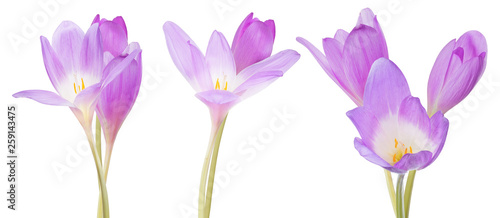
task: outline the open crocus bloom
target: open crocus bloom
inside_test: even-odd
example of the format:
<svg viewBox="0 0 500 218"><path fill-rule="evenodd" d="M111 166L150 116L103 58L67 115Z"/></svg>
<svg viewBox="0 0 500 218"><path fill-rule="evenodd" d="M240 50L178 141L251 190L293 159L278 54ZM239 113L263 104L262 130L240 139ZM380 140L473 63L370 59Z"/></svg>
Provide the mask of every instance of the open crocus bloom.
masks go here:
<svg viewBox="0 0 500 218"><path fill-rule="evenodd" d="M358 20L357 24L350 33L340 29L336 32L334 38L323 38L323 44L324 54L308 41L301 37L297 37L297 41L305 46L312 54L326 73L351 99L355 104L359 106L363 105L363 98L366 81L372 63L379 58L383 57L388 58L388 50L385 38L376 17L370 9L366 8L361 11Z"/></svg>
<svg viewBox="0 0 500 218"><path fill-rule="evenodd" d="M347 115L359 131L361 138L356 138L354 143L360 155L370 161L392 172L403 174L410 170L417 170L425 168L437 158L443 148L449 125L448 121L441 112L437 112L430 119L418 98L412 97L405 77L396 65L388 59L381 58L374 62L368 77L364 95L364 105L348 112Z"/></svg>
<svg viewBox="0 0 500 218"><path fill-rule="evenodd" d="M97 103L97 99L102 90L120 74L124 69L128 67L141 50L135 49L131 54L112 65L105 65L103 61L103 53L101 35L97 24L92 25L89 29L86 34L75 24L69 21L62 22L54 33L51 46L46 37L41 37L42 50L44 62L48 76L58 94L49 91L37 90L28 90L19 92L13 95L15 98L22 97L29 98L44 104L60 106L68 106L76 116L90 138L92 134L91 129L91 125L94 111Z"/></svg>
<svg viewBox="0 0 500 218"><path fill-rule="evenodd" d="M139 53L123 71L120 75L115 78L107 87L103 89L99 97L96 111L102 126L107 146L106 154L111 156L111 151L118 132L120 128L133 106L138 95L142 77L142 68L141 53ZM104 19L100 19L98 14L92 23L99 23L99 28L102 36L104 56L105 63L111 66L119 64L123 59L127 57L132 50L140 49L139 44L135 42L128 44L128 38L126 25L122 17L118 16L111 21ZM110 161L108 156L105 161Z"/></svg>
<svg viewBox="0 0 500 218"><path fill-rule="evenodd" d="M205 57L196 45L182 29L172 22L166 22L163 27L169 52L175 65L197 93L196 96L209 107L214 125L218 126L226 115L230 108L243 99L248 97L261 90L281 76L299 59L300 55L296 52L292 50L287 50L280 52L257 63L255 63L237 72L236 67L235 59L228 43L222 33L214 31L210 39ZM244 43L241 38L239 44Z"/></svg>
<svg viewBox="0 0 500 218"><path fill-rule="evenodd" d="M454 39L447 44L441 51L436 60L431 72L428 83L428 111L431 116L438 111L445 113L464 99L472 90L483 74L486 66L487 46L485 37L479 31L469 31L462 35L458 40Z"/></svg>

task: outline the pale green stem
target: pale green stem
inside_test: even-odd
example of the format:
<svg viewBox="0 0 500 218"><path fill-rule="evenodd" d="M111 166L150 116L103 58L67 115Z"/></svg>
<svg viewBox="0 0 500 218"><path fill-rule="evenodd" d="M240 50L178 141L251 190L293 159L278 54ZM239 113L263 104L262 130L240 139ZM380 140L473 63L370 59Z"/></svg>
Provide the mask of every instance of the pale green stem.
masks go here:
<svg viewBox="0 0 500 218"><path fill-rule="evenodd" d="M198 217L201 218L207 218L210 216L211 198L212 200L213 186L214 178L216 167L218 152L222 135L223 130L227 116L226 116L219 126L216 125L212 126L212 130L209 145L206 156L204 162L200 184L199 203L198 207L199 212Z"/></svg>
<svg viewBox="0 0 500 218"><path fill-rule="evenodd" d="M88 131L86 131L87 136L91 149L94 159L98 175L98 179L100 188L100 193L101 199L103 203L102 210L102 217L105 218L109 218L109 205L107 191L106 184L103 171L101 159L98 154L97 149L94 144L93 138L92 135L91 128L88 128Z"/></svg>
<svg viewBox="0 0 500 218"><path fill-rule="evenodd" d="M403 188L404 178L405 174L399 174L398 177L396 191L396 202L397 210L396 217L399 218L405 218L405 214L404 209L405 211L404 204L403 195L404 191Z"/></svg>
<svg viewBox="0 0 500 218"><path fill-rule="evenodd" d="M104 162L104 172L105 182L107 182L107 178L109 170L110 161L113 145L111 145L107 144L106 149L105 157ZM98 218L102 218L102 203L101 196L99 196L98 211Z"/></svg>
<svg viewBox="0 0 500 218"><path fill-rule="evenodd" d="M97 153L98 153L100 159L102 160L101 140L101 125L99 120L97 116L96 115L96 119L95 134L96 134L95 137Z"/></svg>
<svg viewBox="0 0 500 218"><path fill-rule="evenodd" d="M390 171L384 169L385 176L388 190L390 197L390 198L395 215L397 215L396 206L396 202L395 191L393 182L392 175Z"/></svg>
<svg viewBox="0 0 500 218"><path fill-rule="evenodd" d="M405 208L406 218L410 217L409 216L410 205L411 201L413 186L416 173L416 170L413 170L409 172L408 176L405 190L404 199Z"/></svg>

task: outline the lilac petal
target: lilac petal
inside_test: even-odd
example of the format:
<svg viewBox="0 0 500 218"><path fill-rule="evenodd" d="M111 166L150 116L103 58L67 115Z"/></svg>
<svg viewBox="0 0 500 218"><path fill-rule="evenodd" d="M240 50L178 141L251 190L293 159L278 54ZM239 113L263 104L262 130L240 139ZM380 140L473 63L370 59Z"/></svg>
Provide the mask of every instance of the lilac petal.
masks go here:
<svg viewBox="0 0 500 218"><path fill-rule="evenodd" d="M236 76L236 68L232 53L230 48L223 34L217 31L214 31L211 37L207 48L206 55L206 60L208 67L209 71L212 76L211 78L219 78L222 80L225 76L230 77L226 79L230 81Z"/></svg>
<svg viewBox="0 0 500 218"><path fill-rule="evenodd" d="M361 92L357 93L355 89L348 79L345 72L343 68L342 58L342 54L343 46L340 42L335 39L329 38L325 38L323 41L323 45L325 52L327 60L332 70L333 74L328 74L337 84L351 99L355 104L359 106L363 105L363 93Z"/></svg>
<svg viewBox="0 0 500 218"><path fill-rule="evenodd" d="M408 84L403 74L397 66L391 61L385 58L381 58L374 62L367 79L363 100L365 106L370 108L373 113L379 118L381 118L389 114L397 114L402 101L411 94L409 88Z"/></svg>
<svg viewBox="0 0 500 218"><path fill-rule="evenodd" d="M403 100L400 105L398 117L398 121L400 125L404 125L405 123L409 123L421 130L422 132L426 133L430 132L430 122L429 118L425 109L420 102L419 98L409 96Z"/></svg>
<svg viewBox="0 0 500 218"><path fill-rule="evenodd" d="M308 41L305 39L301 37L297 37L296 40L308 49L312 54L319 64L328 75L338 84L338 83L337 79L333 76L333 71L328 62L325 55L318 49Z"/></svg>
<svg viewBox="0 0 500 218"><path fill-rule="evenodd" d="M234 54L234 50L236 46L241 38L243 34L250 24L252 24L254 20L253 15L253 13L250 13L242 22L239 26L234 36L231 48L231 49Z"/></svg>
<svg viewBox="0 0 500 218"><path fill-rule="evenodd" d="M266 24L268 28L271 32L273 41L275 40L275 25L274 20L267 20L264 22L265 26Z"/></svg>
<svg viewBox="0 0 500 218"><path fill-rule="evenodd" d="M125 35L128 39L128 35L127 28L125 22L121 16L119 16L115 17L112 21L114 23L118 25L124 30L125 34Z"/></svg>
<svg viewBox="0 0 500 218"><path fill-rule="evenodd" d="M213 88L211 84L212 82L210 77L207 69L204 57L195 44L183 30L173 22L167 21L163 27L167 46L171 57L174 63L181 73L196 91L204 91ZM199 84L201 81L201 87Z"/></svg>
<svg viewBox="0 0 500 218"><path fill-rule="evenodd" d="M104 51L108 51L115 57L121 54L123 50L128 46L128 40L126 30L119 24L111 21L107 21L100 24L99 28L101 33L103 48ZM123 21L123 19L120 20Z"/></svg>
<svg viewBox="0 0 500 218"><path fill-rule="evenodd" d="M236 71L240 72L247 67L264 59L271 55L274 42L274 31L270 30L268 26L262 22L252 22L244 32L238 42L235 46L233 50L234 57L236 65Z"/></svg>
<svg viewBox="0 0 500 218"><path fill-rule="evenodd" d="M102 78L103 60L103 51L101 37L98 24L93 24L88 30L83 40L83 44L82 46L80 60L81 58L81 65L82 73L89 75L91 75L91 77L100 79Z"/></svg>
<svg viewBox="0 0 500 218"><path fill-rule="evenodd" d="M394 168L404 171L416 170L421 169L431 160L432 156L432 152L428 151L421 151L417 153L408 153L404 155L403 156L396 164L395 162Z"/></svg>
<svg viewBox="0 0 500 218"><path fill-rule="evenodd" d="M432 140L434 146L429 148L430 150L433 154L432 159L425 165L420 169L422 169L433 163L437 158L441 152L445 143L449 126L449 121L446 119L441 111L439 111L433 115L430 120L431 131L430 138L431 142Z"/></svg>
<svg viewBox="0 0 500 218"><path fill-rule="evenodd" d="M349 34L348 32L342 29L338 29L333 39L337 41L342 45L342 49Z"/></svg>
<svg viewBox="0 0 500 218"><path fill-rule="evenodd" d="M347 38L344 46L342 63L346 77L350 84L351 84L352 92L360 95L361 96L363 95L367 77L373 62L382 57L388 58L387 48L385 44L385 40L381 38L379 33L375 29L365 25L361 25L360 27L354 29Z"/></svg>
<svg viewBox="0 0 500 218"><path fill-rule="evenodd" d="M63 21L58 27L54 33L52 39L52 43L54 50L58 55L59 59L64 67L66 72L77 72L80 68L80 54L83 40L84 36L84 32L74 23L70 21Z"/></svg>
<svg viewBox="0 0 500 218"><path fill-rule="evenodd" d="M45 67L49 78L53 86L59 94L61 93L61 89L64 89L64 87L61 87L65 80L67 76L67 74L57 55L53 49L46 37L41 36L42 53Z"/></svg>
<svg viewBox="0 0 500 218"><path fill-rule="evenodd" d="M116 61L116 62L112 60L106 67L103 71L104 78L101 83L102 83L102 88L104 88L110 83L119 75L138 57L142 51L143 50L137 49L130 54L124 58L118 57L117 57L119 61Z"/></svg>
<svg viewBox="0 0 500 218"><path fill-rule="evenodd" d="M74 105L81 110L90 113L90 110L93 114L96 105L97 103L97 99L100 93L101 89L101 83L98 83L91 86L87 87L76 95L74 102Z"/></svg>
<svg viewBox="0 0 500 218"><path fill-rule="evenodd" d="M457 40L451 40L441 51L438 56L433 66L428 82L427 96L428 98L428 110L430 114L434 114L437 110L437 100L440 93L445 82L445 78L451 61L455 46Z"/></svg>
<svg viewBox="0 0 500 218"><path fill-rule="evenodd" d="M196 97L206 104L210 111L212 120L212 123L216 125L220 124L231 108L240 101L240 96L236 95L231 92L223 90L211 90L207 91L196 93Z"/></svg>
<svg viewBox="0 0 500 218"><path fill-rule="evenodd" d="M384 54L388 54L387 46L386 43L384 35L376 16L374 14L369 8L364 8L360 13L356 27L361 27L359 26L364 25L369 26L375 29L379 34L379 39L382 46L385 50L384 49Z"/></svg>
<svg viewBox="0 0 500 218"><path fill-rule="evenodd" d="M142 75L142 71L139 64L134 59L126 69L104 88L99 96L99 98L96 111L102 125L106 141L112 144L114 143L117 133L134 104L139 92ZM114 59L112 64L116 64L122 60L119 59L125 59L122 57Z"/></svg>
<svg viewBox="0 0 500 218"><path fill-rule="evenodd" d="M36 101L43 104L58 106L62 106L75 107L75 105L63 98L57 94L49 91L41 90L26 90L14 94L13 97L18 98L28 98Z"/></svg>
<svg viewBox="0 0 500 218"><path fill-rule="evenodd" d="M353 123L357 129L360 135L363 140L364 144L367 148L373 149L373 142L376 135L376 130L380 128L380 123L376 117L368 108L364 107L358 107L354 109L347 112L346 114Z"/></svg>
<svg viewBox="0 0 500 218"><path fill-rule="evenodd" d="M479 80L483 73L484 67L486 63L485 58L485 53L481 53L483 54L478 57L476 57L468 61L463 64L457 69L452 72L449 72L447 76L446 81L439 95L439 101L437 104L437 110L441 110L444 114L453 107L464 99L472 90Z"/></svg>
<svg viewBox="0 0 500 218"><path fill-rule="evenodd" d="M267 72L260 72L255 74L247 80L244 82L233 91L234 94L240 95L243 99L247 98L252 95L253 95L267 87L269 85L284 74L282 71L271 71Z"/></svg>
<svg viewBox="0 0 500 218"><path fill-rule="evenodd" d="M392 172L397 173L402 173L405 172L394 167L387 162L378 155L371 149L367 147L363 140L359 138L355 138L354 143L355 148L363 158L364 158L370 162L380 166Z"/></svg>
<svg viewBox="0 0 500 218"><path fill-rule="evenodd" d="M460 47L464 49L463 60L464 62L476 57L480 56L483 53L487 53L487 45L485 37L478 31L469 31L465 33L457 40L456 47Z"/></svg>
<svg viewBox="0 0 500 218"><path fill-rule="evenodd" d="M92 25L96 23L99 23L100 21L100 16L98 13L94 18L91 24Z"/></svg>
<svg viewBox="0 0 500 218"><path fill-rule="evenodd" d="M237 87L244 82L250 78L255 74L261 72L281 71L284 73L296 63L300 57L300 54L293 50L286 50L278 53L246 68L237 75L234 87Z"/></svg>

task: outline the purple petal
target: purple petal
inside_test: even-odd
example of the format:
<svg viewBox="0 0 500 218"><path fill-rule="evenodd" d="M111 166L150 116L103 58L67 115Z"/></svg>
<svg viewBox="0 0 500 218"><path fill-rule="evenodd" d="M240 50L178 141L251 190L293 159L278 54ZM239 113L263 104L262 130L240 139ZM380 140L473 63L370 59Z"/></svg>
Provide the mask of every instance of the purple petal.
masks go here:
<svg viewBox="0 0 500 218"><path fill-rule="evenodd" d="M98 79L102 78L102 71L104 67L103 64L103 51L101 37L98 24L93 24L88 30L83 40L83 44L82 46L80 60L81 58L81 65L82 73L86 74Z"/></svg>
<svg viewBox="0 0 500 218"><path fill-rule="evenodd" d="M46 37L41 36L42 53L45 67L49 78L53 86L59 94L61 93L61 89L64 89L64 87L61 87L65 80L67 76L66 72L57 55L53 49Z"/></svg>
<svg viewBox="0 0 500 218"><path fill-rule="evenodd" d="M463 62L465 62L475 57L479 56L483 53L487 53L487 45L485 37L478 31L469 31L465 33L457 40L456 47L460 47L463 48L464 52L463 57Z"/></svg>
<svg viewBox="0 0 500 218"><path fill-rule="evenodd" d="M236 75L236 68L232 53L230 48L223 34L217 31L214 31L210 39L207 49L206 56L206 60L208 67L209 71L212 76L211 78L218 78L222 79L226 76L233 79Z"/></svg>
<svg viewBox="0 0 500 218"><path fill-rule="evenodd" d="M388 54L386 42L381 28L376 17L371 9L368 8L364 8L360 13L356 27L360 27L361 25L365 25L373 28L380 34L379 37L380 43L382 43L382 47L385 48L384 53Z"/></svg>
<svg viewBox="0 0 500 218"><path fill-rule="evenodd" d="M342 49L349 34L348 32L342 29L338 29L333 39L337 41L342 45ZM342 50L341 51L342 53Z"/></svg>
<svg viewBox="0 0 500 218"><path fill-rule="evenodd" d="M319 64L328 75L338 84L338 83L337 79L333 76L333 71L328 62L325 55L307 40L301 37L297 37L296 40L303 45L312 53L313 57L317 60Z"/></svg>
<svg viewBox="0 0 500 218"><path fill-rule="evenodd" d="M101 34L103 46L103 50L111 53L115 57L121 54L123 50L128 46L128 40L126 31L120 23L116 23L113 21L107 21L101 23L99 27ZM123 22L123 19L117 19L120 20Z"/></svg>
<svg viewBox="0 0 500 218"><path fill-rule="evenodd" d="M96 111L102 125L106 141L112 144L114 143L117 133L134 104L138 94L141 82L142 74L142 70L137 62L133 60L128 67L124 69L122 73L113 80L104 88L99 96L99 98ZM118 64L123 57L113 59L111 64Z"/></svg>
<svg viewBox="0 0 500 218"><path fill-rule="evenodd" d="M357 129L364 143L363 144L368 148L373 149L373 142L376 135L375 132L380 127L380 123L376 117L368 108L364 107L358 107L354 109L347 112L346 114L353 123Z"/></svg>
<svg viewBox="0 0 500 218"><path fill-rule="evenodd" d="M93 114L95 107L97 103L97 99L100 93L101 89L101 85L102 84L98 83L91 86L87 87L76 95L74 102L74 105L81 110L88 113L92 113Z"/></svg>
<svg viewBox="0 0 500 218"><path fill-rule="evenodd" d="M92 25L96 23L99 23L100 21L100 16L98 13L94 18L91 24Z"/></svg>
<svg viewBox="0 0 500 218"><path fill-rule="evenodd" d="M433 154L432 159L425 165L420 169L422 169L433 163L437 158L441 152L445 143L449 126L449 122L439 110L438 112L433 115L430 120L431 131L430 138L431 142L432 140L434 146L429 148L430 150Z"/></svg>
<svg viewBox="0 0 500 218"><path fill-rule="evenodd" d="M43 104L58 106L62 106L75 107L75 105L63 98L57 94L49 91L41 90L26 90L14 94L13 97L18 98L28 98L36 101Z"/></svg>
<svg viewBox="0 0 500 218"><path fill-rule="evenodd" d="M428 100L428 110L430 114L434 114L437 110L437 98L440 93L445 82L445 78L451 61L455 46L457 40L451 40L441 51L438 56L433 66L428 82L428 90L427 94Z"/></svg>
<svg viewBox="0 0 500 218"><path fill-rule="evenodd" d="M325 52L327 60L332 70L333 74L329 75L353 101L356 105L360 106L363 105L363 92L356 92L356 90L350 82L347 77L343 68L342 58L342 54L343 46L340 42L335 39L329 38L325 38L323 41L323 45Z"/></svg>
<svg viewBox="0 0 500 218"><path fill-rule="evenodd" d="M205 60L201 52L185 32L173 22L167 21L163 27L167 46L171 57L174 63L181 73L196 91L202 91L212 89L211 80L210 76L206 65Z"/></svg>
<svg viewBox="0 0 500 218"><path fill-rule="evenodd" d="M250 13L242 22L239 26L234 36L231 48L233 53L236 46L241 38L243 34L250 24L252 24L254 20L253 15L253 13Z"/></svg>
<svg viewBox="0 0 500 218"><path fill-rule="evenodd" d="M77 72L80 68L80 54L83 40L84 36L84 32L74 23L70 21L63 21L58 27L54 33L52 39L52 43L54 50L58 55L59 59L64 67L66 72Z"/></svg>
<svg viewBox="0 0 500 218"><path fill-rule="evenodd" d="M374 62L367 79L366 88L364 94L364 105L367 107L379 118L383 117L389 114L397 114L401 103L405 98L411 95L408 84L404 76L398 67L391 61L385 58L381 58Z"/></svg>
<svg viewBox="0 0 500 218"><path fill-rule="evenodd" d="M417 153L408 153L403 156L396 164L395 162L394 168L404 171L416 170L421 169L431 160L432 156L432 152L428 151L421 151Z"/></svg>
<svg viewBox="0 0 500 218"><path fill-rule="evenodd" d="M397 173L404 173L404 171L396 168L392 166L375 153L374 154L373 150L366 146L366 145L363 140L359 138L355 138L354 143L355 148L363 158L364 158L370 162L380 166L392 172Z"/></svg>
<svg viewBox="0 0 500 218"><path fill-rule="evenodd" d="M352 92L360 96L363 96L366 80L371 67L374 61L382 57L388 58L387 48L385 44L385 41L377 31L369 26L362 25L359 27L354 29L347 38L344 46L342 64L344 67L344 72L348 81L351 85Z"/></svg>
<svg viewBox="0 0 500 218"><path fill-rule="evenodd" d="M234 87L237 87L243 83L254 75L260 72L265 72L278 71L285 72L297 62L300 56L296 51L290 50L286 50L278 53L257 63L246 68L237 75Z"/></svg>
<svg viewBox="0 0 500 218"><path fill-rule="evenodd" d="M430 122L429 118L425 109L420 102L419 98L409 96L404 99L401 103L399 110L398 119L399 125L404 125L404 123L409 123L421 130L422 132L426 133L430 132Z"/></svg>
<svg viewBox="0 0 500 218"><path fill-rule="evenodd" d="M223 90L211 90L207 91L196 93L196 97L206 104L210 111L212 120L212 123L218 125L224 118L232 107L240 101L240 96L236 95L231 92Z"/></svg>
<svg viewBox="0 0 500 218"><path fill-rule="evenodd" d="M283 72L281 71L271 71L267 72L260 72L255 74L247 80L244 82L233 91L234 94L240 95L243 99L248 97L264 89L265 88L277 79L283 76Z"/></svg>
<svg viewBox="0 0 500 218"><path fill-rule="evenodd" d="M112 22L120 26L124 31L125 32L125 36L128 37L127 27L126 26L125 22L121 16L118 16L114 18Z"/></svg>
<svg viewBox="0 0 500 218"><path fill-rule="evenodd" d="M238 43L234 45L233 49L234 58L236 65L236 71L241 72L245 68L266 58L271 55L274 42L274 31L270 29L268 25L260 21L256 21L249 25L247 29L243 33L238 41Z"/></svg>
<svg viewBox="0 0 500 218"><path fill-rule="evenodd" d="M104 78L101 83L102 83L102 88L104 88L110 83L126 69L139 55L140 58L140 54L143 50L137 49L132 52L132 53L128 55L125 58L119 57L116 58L120 61L114 61L112 60L106 67L103 72Z"/></svg>

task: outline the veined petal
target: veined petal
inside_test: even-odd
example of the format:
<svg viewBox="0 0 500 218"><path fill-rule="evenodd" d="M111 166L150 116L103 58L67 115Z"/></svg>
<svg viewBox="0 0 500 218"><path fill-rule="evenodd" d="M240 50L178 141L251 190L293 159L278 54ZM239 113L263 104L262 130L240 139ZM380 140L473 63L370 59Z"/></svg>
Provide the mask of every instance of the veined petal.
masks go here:
<svg viewBox="0 0 500 218"><path fill-rule="evenodd" d="M449 126L449 121L446 119L441 111L439 111L433 115L430 120L430 127L431 125L430 132L430 139L433 143L432 142L433 147L432 147L427 148L433 153L432 159L425 165L420 169L422 169L426 167L434 162L441 152L444 146Z"/></svg>
<svg viewBox="0 0 500 218"><path fill-rule="evenodd" d="M325 55L318 49L315 46L305 39L301 37L297 37L296 40L308 49L316 60L317 60L319 64L327 74L331 77L334 82L338 84L338 80L333 76L333 71L328 62Z"/></svg>
<svg viewBox="0 0 500 218"><path fill-rule="evenodd" d="M425 109L420 102L419 98L409 96L404 99L401 103L399 110L398 117L398 122L401 127L406 124L410 124L415 127L421 130L421 132L428 133L430 132L430 122L429 118Z"/></svg>
<svg viewBox="0 0 500 218"><path fill-rule="evenodd" d="M115 17L112 21L114 23L118 25L124 30L125 34L125 35L128 39L128 34L126 25L122 17L123 16L119 16Z"/></svg>
<svg viewBox="0 0 500 218"><path fill-rule="evenodd" d="M428 81L427 97L428 103L427 101L428 111L431 115L438 111L437 110L437 99L440 93L445 82L446 75L449 67L454 50L456 42L455 38L449 42L440 52L434 64Z"/></svg>
<svg viewBox="0 0 500 218"><path fill-rule="evenodd" d="M64 89L64 87L61 87L68 75L59 59L57 54L55 52L47 39L43 36L41 36L42 53L45 67L49 78L53 86L59 94L61 93L61 89Z"/></svg>
<svg viewBox="0 0 500 218"><path fill-rule="evenodd" d="M402 101L411 94L406 80L400 69L391 61L385 58L381 58L376 61L373 64L367 79L364 95L364 106L368 107L379 119L389 114L397 114L399 110L399 107Z"/></svg>
<svg viewBox="0 0 500 218"><path fill-rule="evenodd" d="M173 22L167 21L163 27L166 41L169 52L172 59L177 68L186 79L196 91L203 91L209 89L208 85L209 83L203 79L201 82L207 84L207 87L199 85L199 77L204 78L209 78L208 71L198 72L197 69L202 68L207 68L202 66L206 64L204 58L200 58L201 50L200 52L196 45L182 29ZM209 81L212 83L210 77Z"/></svg>
<svg viewBox="0 0 500 218"><path fill-rule="evenodd" d="M206 60L208 67L210 73L212 77L212 84L214 84L217 79L228 81L232 81L236 74L236 68L232 53L230 48L223 34L217 31L214 31L211 37L207 48L206 55Z"/></svg>
<svg viewBox="0 0 500 218"><path fill-rule="evenodd" d="M255 94L265 88L273 82L280 77L282 77L284 73L281 71L271 71L267 72L260 72L255 74L247 80L244 82L233 91L234 94L240 95L243 99L247 98L252 95Z"/></svg>
<svg viewBox="0 0 500 218"><path fill-rule="evenodd" d="M360 12L357 23L357 26L364 25L371 26L369 27L374 27L375 25L374 21L375 15L371 9L369 8L365 8Z"/></svg>
<svg viewBox="0 0 500 218"><path fill-rule="evenodd" d="M110 145L114 143L117 133L134 104L138 94L141 82L142 75L142 71L139 64L134 59L127 68L125 68L122 73L113 80L104 88L99 96L99 98L96 110L98 116L101 122L106 140ZM125 57L118 57L113 60L115 62L119 62Z"/></svg>
<svg viewBox="0 0 500 218"><path fill-rule="evenodd" d="M97 103L97 97L99 96L101 89L101 84L97 83L86 88L77 94L74 101L74 105L81 110L84 111L88 110L94 112L95 106Z"/></svg>
<svg viewBox="0 0 500 218"><path fill-rule="evenodd" d="M222 90L210 90L208 91L200 92L196 94L196 97L206 104L210 111L212 120L212 123L216 125L220 124L231 108L241 100L239 96L228 91Z"/></svg>
<svg viewBox="0 0 500 218"><path fill-rule="evenodd" d="M103 64L103 51L100 31L99 28L99 24L93 24L88 30L83 40L83 44L82 46L80 59L81 61L81 67L82 73L88 75L93 78L102 79L102 71L104 67Z"/></svg>
<svg viewBox="0 0 500 218"><path fill-rule="evenodd" d="M346 114L353 123L357 129L360 135L363 140L363 145L372 150L374 145L373 143L376 135L375 131L380 128L380 124L377 118L368 108L364 107L358 107L354 109L347 112Z"/></svg>
<svg viewBox="0 0 500 218"><path fill-rule="evenodd" d="M379 34L376 29L362 24L361 26L353 29L347 38L344 47L342 61L346 77L349 82L353 92L358 94L361 96L363 95L367 77L373 62L381 57L388 58L387 48L385 44L385 40L381 40Z"/></svg>
<svg viewBox="0 0 500 218"><path fill-rule="evenodd" d="M113 21L107 21L101 23L99 27L101 34L103 46L103 51L108 51L115 57L121 54L123 50L127 47L128 43L127 33L126 32L126 28L124 29L120 24ZM122 19L117 19L122 21L123 23L123 19L120 17Z"/></svg>
<svg viewBox="0 0 500 218"><path fill-rule="evenodd" d="M255 74L260 72L264 72L279 71L285 72L292 66L297 62L300 56L296 51L290 50L286 50L278 53L246 68L237 75L235 83L235 87L237 87L253 76Z"/></svg>
<svg viewBox="0 0 500 218"><path fill-rule="evenodd" d="M63 21L58 27L54 33L52 39L52 43L54 50L58 55L59 59L64 67L66 72L77 72L80 68L80 55L82 44L84 37L84 33L79 26L74 23L70 21Z"/></svg>
<svg viewBox="0 0 500 218"><path fill-rule="evenodd" d="M235 46L233 50L234 57L236 65L236 71L240 72L247 67L264 59L271 55L274 42L274 31L270 30L268 25L262 22L252 22L244 32L238 42Z"/></svg>
<svg viewBox="0 0 500 218"><path fill-rule="evenodd" d="M127 68L140 54L143 50L137 49L132 52L132 53L128 55L124 58L118 57L120 61L115 62L112 60L106 67L103 71L104 78L101 83L102 83L102 88L104 88L111 82Z"/></svg>
<svg viewBox="0 0 500 218"><path fill-rule="evenodd" d="M245 18L239 26L237 30L233 39L231 48L233 53L235 48L243 34L250 24L252 24L255 19L253 17L253 12L246 16Z"/></svg>
<svg viewBox="0 0 500 218"><path fill-rule="evenodd" d="M475 57L479 56L483 53L487 53L487 45L485 37L478 31L469 31L465 33L457 40L456 47L460 47L463 48L464 52L463 57L463 62L467 61Z"/></svg>
<svg viewBox="0 0 500 218"><path fill-rule="evenodd" d="M338 29L333 39L337 41L342 45L342 49L343 49L343 47L347 38L349 34L348 32L342 29ZM341 49L341 54L342 52L342 51Z"/></svg>
<svg viewBox="0 0 500 218"><path fill-rule="evenodd" d="M396 168L403 171L416 170L421 169L427 165L431 159L433 154L429 151L421 151L417 153L408 153L403 156L396 164L395 162L394 168Z"/></svg>
<svg viewBox="0 0 500 218"><path fill-rule="evenodd" d="M378 155L371 149L367 147L363 140L359 138L355 138L354 143L355 148L363 158L364 158L370 162L380 166L392 172L397 173L403 173L404 171L398 169L392 166Z"/></svg>
<svg viewBox="0 0 500 218"><path fill-rule="evenodd" d="M58 106L63 106L74 107L76 106L72 103L63 98L57 94L49 91L41 90L26 90L14 94L13 97L18 98L28 98L36 101L43 104Z"/></svg>

